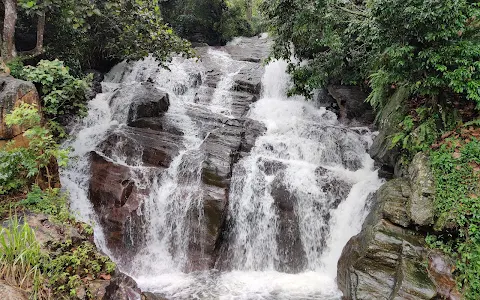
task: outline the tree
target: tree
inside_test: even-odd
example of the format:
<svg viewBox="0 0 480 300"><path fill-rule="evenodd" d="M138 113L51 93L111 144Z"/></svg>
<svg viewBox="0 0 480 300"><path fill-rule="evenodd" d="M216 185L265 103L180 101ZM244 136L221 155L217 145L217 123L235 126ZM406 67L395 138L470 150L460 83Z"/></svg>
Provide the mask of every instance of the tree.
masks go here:
<svg viewBox="0 0 480 300"><path fill-rule="evenodd" d="M15 28L19 9L27 16L35 20L36 34L36 45L34 49L20 53L19 55L37 56L44 53L44 44L48 45L51 53L46 56L51 57L64 51L64 44L77 36L77 45L82 52L89 52L88 47L102 47L95 55L101 55L113 57L117 59L136 59L152 53L161 61L167 60L172 53L181 53L192 56L189 43L177 37L163 21L159 8L159 1L127 0L120 1L100 0L4 0L4 8L5 12L2 57L7 61L16 56L15 45ZM60 44L55 42L62 40Z"/></svg>
<svg viewBox="0 0 480 300"><path fill-rule="evenodd" d="M2 43L2 55L3 59L7 61L10 60L16 56L15 41L14 37L15 35L15 28L18 14L17 11L17 0L4 0L4 20L3 24L4 26L3 30Z"/></svg>
<svg viewBox="0 0 480 300"><path fill-rule="evenodd" d="M274 37L274 44L272 57L284 59L289 62L289 71L292 75L295 86L292 92L311 96L313 89L323 86L332 81L349 84L362 82L369 74L370 69L378 48L376 42L375 25L368 16L368 10L362 1L316 0L265 0L262 6L267 21Z"/></svg>

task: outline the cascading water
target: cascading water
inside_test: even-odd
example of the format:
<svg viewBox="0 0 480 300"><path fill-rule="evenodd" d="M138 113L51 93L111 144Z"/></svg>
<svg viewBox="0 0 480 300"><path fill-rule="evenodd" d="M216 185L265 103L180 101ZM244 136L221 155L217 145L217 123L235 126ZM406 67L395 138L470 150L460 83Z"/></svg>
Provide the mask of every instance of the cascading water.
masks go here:
<svg viewBox="0 0 480 300"><path fill-rule="evenodd" d="M382 184L366 151L373 140L368 128L349 128L339 123L334 114L299 97L289 98L285 97L289 84L285 62L275 61L266 66L262 81L262 96L242 119L247 118L261 122L267 127L265 133L258 138L250 152L234 160L222 237L215 245L216 260L213 269L188 273L192 248L200 243L205 233L199 229L206 219L202 173L208 153L205 142L236 116L233 109L236 77L255 63L236 60L223 49L204 49L201 62L177 58L169 65L170 71L159 68L152 58L132 64L123 63L115 67L106 77L102 93L89 103L89 115L73 130L74 138L66 144L73 147L78 158L72 166L62 172L63 185L70 191L73 208L84 221L94 220L97 245L119 262L121 268L134 277L142 288L162 295L169 299L340 299L335 282L337 261L348 239L359 232L368 211L368 197ZM170 108L162 118L163 123L181 132L179 150L166 169L154 168L142 162L142 146L137 146L126 154L121 145L109 150L108 161L123 166L128 166L137 186L149 190L138 213L143 221L141 249L126 260L109 251L102 228L89 199L88 185L90 173L89 153L96 150L108 134L125 131L127 110L132 98L129 93L147 80L170 94ZM228 47L247 47L240 39ZM207 61L214 63L215 73L206 66ZM210 82L209 75L218 77L214 85ZM209 120L197 116L209 115Z"/></svg>

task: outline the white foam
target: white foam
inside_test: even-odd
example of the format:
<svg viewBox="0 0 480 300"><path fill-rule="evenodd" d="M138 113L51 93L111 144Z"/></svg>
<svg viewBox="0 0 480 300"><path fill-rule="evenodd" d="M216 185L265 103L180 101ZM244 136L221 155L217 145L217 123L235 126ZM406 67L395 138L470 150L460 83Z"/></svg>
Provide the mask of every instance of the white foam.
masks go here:
<svg viewBox="0 0 480 300"><path fill-rule="evenodd" d="M187 262L189 232L188 209L195 205L202 212L201 165L203 158L201 148L203 140L197 127L187 114L188 109L199 109L231 117L233 77L241 71L242 63L233 61L226 52L210 49L206 55L218 65L222 77L209 102L194 104L195 94L204 92L204 87L190 86L191 74L206 75L203 66L193 60L175 58L169 66L170 70L162 69L151 57L135 63L120 63L108 74L103 85L105 93L99 95L89 103L89 114L74 130L75 138L65 144L72 147L78 158L70 167L62 171L62 183L71 193L71 206L84 221L92 220L95 224L96 243L108 254L103 234L88 198L89 163L88 152L94 151L110 130L121 130L126 121L126 112L131 96L128 91L112 99L118 87L127 86L133 89L141 82L149 80L169 93L171 105L165 118L182 131L184 148L166 171L155 175L144 207L146 247L132 260L134 266L127 269L143 289L163 294L170 299L300 300L317 299L337 299L341 297L335 282L337 261L344 246L351 237L359 232L368 211L368 196L382 184L366 151L374 136L368 129L352 130L339 123L335 115L306 101L301 97L286 98L286 93L290 85L290 79L286 72L286 62L278 61L269 64L262 79L263 91L261 99L251 107L249 117L264 123L267 129L266 134L258 138L251 154L235 165L230 191L229 212L232 218L231 244L229 250L231 272L206 271L186 274L182 272ZM277 230L279 218L271 192L274 183L279 180L296 199L294 207L306 261L303 271L297 275L278 272L278 251ZM331 184L341 184L350 189L348 196L336 205L327 190ZM265 161L275 161L285 166L281 179L262 170ZM152 178L151 169L143 167L137 159L132 167L139 176L139 184L147 184L151 181L140 182L143 175ZM128 160L123 153L114 153L111 158L118 164L126 165ZM187 87L186 91L177 95L178 87ZM204 217L200 214L198 222Z"/></svg>

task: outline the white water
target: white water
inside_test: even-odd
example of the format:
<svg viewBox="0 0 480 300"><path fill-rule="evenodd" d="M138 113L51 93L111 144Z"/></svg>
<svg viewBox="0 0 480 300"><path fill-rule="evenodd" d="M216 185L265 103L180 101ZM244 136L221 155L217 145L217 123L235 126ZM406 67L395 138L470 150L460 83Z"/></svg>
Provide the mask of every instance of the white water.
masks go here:
<svg viewBox="0 0 480 300"><path fill-rule="evenodd" d="M102 231L88 199L89 152L94 150L110 130L121 130L125 122L129 95L122 95L109 104L116 88L124 84L134 89L135 85L150 78L159 87L169 92L171 105L165 118L184 132L183 149L165 172L157 173L139 163L134 164L133 172L138 173L139 184L144 176L153 178L152 188L142 212L147 222L145 231L147 245L133 260L133 268L127 269L143 289L160 293L170 299L211 299L262 300L339 299L340 295L335 283L337 261L344 246L351 237L359 232L368 211L368 196L382 184L365 149L371 144L372 134L366 129L348 129L338 123L334 114L305 101L301 97L289 98L285 96L289 83L284 62L274 62L267 66L262 82L263 90L261 99L252 106L248 117L263 122L267 128L265 135L259 137L250 155L240 161L235 167L231 186L229 209L232 226L227 265L234 270L229 272L212 271L184 273L187 257L188 238L192 233L188 225L192 222L189 211L193 207L201 207L200 171L203 154L201 150L203 139L196 125L187 114L188 109L206 110L231 118L229 91L233 84L233 79L244 64L233 60L227 54L218 50L208 50L209 59L216 61L223 75L214 92L209 103L194 103L195 94L203 92L203 87L192 86L190 82L191 74L199 73L205 76L202 65L189 60L176 59L170 66L171 72L159 69L151 58L131 66L122 64L113 69L104 83L104 92L89 103L89 116L79 124L75 132L75 139L69 142L79 159L68 169L62 172L62 183L71 193L72 207L83 219L95 221L96 242L107 253ZM271 194L273 181L281 182L296 199L294 209L306 263L299 274L279 273L277 230L279 219ZM282 177L278 178L265 172L265 161L278 161L284 166ZM343 184L348 192L337 207L328 186ZM127 164L121 153L116 153L115 163ZM174 95L180 85L188 87L185 94ZM326 170L322 176L315 172L320 167ZM201 222L201 215L194 222ZM322 218L329 213L330 219Z"/></svg>

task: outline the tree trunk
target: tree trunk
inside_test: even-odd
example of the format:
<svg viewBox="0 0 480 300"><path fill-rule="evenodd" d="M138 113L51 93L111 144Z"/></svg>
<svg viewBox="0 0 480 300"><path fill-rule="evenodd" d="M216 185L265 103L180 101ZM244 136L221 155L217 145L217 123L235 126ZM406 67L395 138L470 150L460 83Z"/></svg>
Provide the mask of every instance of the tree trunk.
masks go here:
<svg viewBox="0 0 480 300"><path fill-rule="evenodd" d="M246 16L248 21L250 21L252 20L253 10L253 5L252 0L246 0Z"/></svg>
<svg viewBox="0 0 480 300"><path fill-rule="evenodd" d="M16 56L15 39L15 29L17 18L17 0L4 0L5 13L4 22L3 34L2 47L2 56L6 62L7 62Z"/></svg>
<svg viewBox="0 0 480 300"><path fill-rule="evenodd" d="M45 11L41 11L38 16L37 27L37 40L36 44L35 53L36 55L40 55L43 51L44 34L45 30L45 22L46 18L45 15Z"/></svg>

